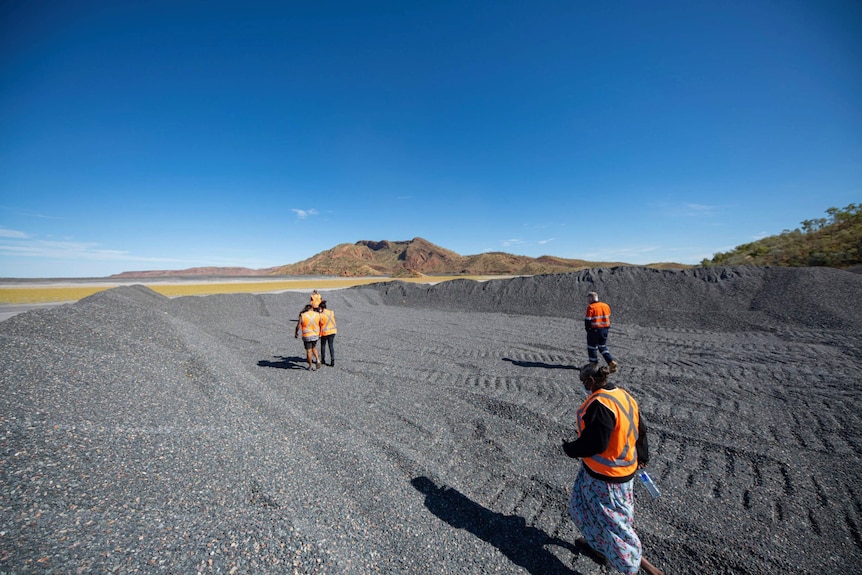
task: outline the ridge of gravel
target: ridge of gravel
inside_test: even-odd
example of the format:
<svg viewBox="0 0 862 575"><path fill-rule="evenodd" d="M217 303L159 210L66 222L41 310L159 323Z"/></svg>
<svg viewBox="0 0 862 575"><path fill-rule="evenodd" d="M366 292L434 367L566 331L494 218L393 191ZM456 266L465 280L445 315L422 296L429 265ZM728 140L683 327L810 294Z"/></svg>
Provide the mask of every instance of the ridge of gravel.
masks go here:
<svg viewBox="0 0 862 575"><path fill-rule="evenodd" d="M381 303L457 311L483 311L567 317L580 313L587 293L595 290L604 301L613 302L613 315L616 322L646 326L679 327L695 326L722 331L781 328L789 325L820 326L831 329L847 327L854 329L862 324L862 305L858 305L862 275L831 268L781 268L745 266L673 270L620 266L621 267L588 269L573 273L518 277L513 279L488 281L456 280L430 286L401 282L384 282L367 287L381 293Z"/></svg>
<svg viewBox="0 0 862 575"><path fill-rule="evenodd" d="M293 338L295 319L308 293L240 294L166 298L142 286L120 286L72 304L30 311L0 322L0 479L0 573L531 573L588 574L608 572L574 550L576 532L565 510L578 463L561 454L560 441L574 437L575 412L585 396L575 376L586 355L581 317L590 290L612 305L614 323L609 344L622 366L616 382L635 394L650 430L652 474L664 494L655 500L636 486L637 526L649 557L669 574L854 573L862 562L860 371L862 367L862 276L834 270L742 267L669 271L618 268L480 282L459 280L428 286L394 282L323 292L338 321L336 366L308 372L301 344Z"/></svg>

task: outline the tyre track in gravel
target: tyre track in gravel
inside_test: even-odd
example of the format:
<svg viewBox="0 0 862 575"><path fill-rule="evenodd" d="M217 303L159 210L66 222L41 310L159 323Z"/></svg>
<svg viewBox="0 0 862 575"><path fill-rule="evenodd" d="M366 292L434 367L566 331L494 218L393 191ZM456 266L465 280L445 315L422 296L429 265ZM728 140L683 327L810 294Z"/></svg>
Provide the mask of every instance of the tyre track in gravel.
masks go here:
<svg viewBox="0 0 862 575"><path fill-rule="evenodd" d="M818 362L847 359L840 347L825 345L809 330L792 330L789 343L774 333L724 334L694 329L644 329L633 325L614 329L611 348L626 360L620 377L631 382L654 432L654 452L664 454L654 464L660 482L683 506L716 508L716 512L759 522L781 537L797 537L800 529L827 539L854 534L858 504L846 489L837 491L827 478L816 484L783 457L763 456L763 438L782 449L807 449L800 436L784 433L785 429L811 429L809 443L818 445L817 455L841 449L858 458L847 441L829 440L833 416L792 411L786 421L762 418L763 409L779 414L787 404L817 399L808 386L829 387L829 379L814 367ZM381 445L392 457L422 462L479 504L499 514L518 516L553 537L573 534L565 509L567 477L559 481L560 474L528 473L532 463L513 444L539 445L569 431L581 394L573 383L580 346L577 321L564 322L568 337L556 333L550 341L572 341L570 353L523 337L537 319L481 314L482 321L444 312L432 317L413 310L390 326L379 324L392 340L372 342L366 349L366 357L386 356L389 342L405 369L393 369L384 362L364 360L357 374L370 380L384 373L386 385L376 390L375 403L381 406L417 387L434 390L435 395L448 397L447 411L463 412L450 404L459 398L476 416L467 421L416 411L406 415L399 403L380 408L392 421ZM749 538L750 526L740 526L735 535L740 539L738 556L759 557L760 567L746 567L748 560L730 562L738 572L802 572ZM670 525L677 525L675 536L685 541L695 532L705 541L720 540L728 536L727 524L717 528L702 517L671 514ZM446 451L467 455L438 458L416 449L411 437L416 434ZM851 504L823 497L825 484ZM534 461L539 470L552 459L549 454ZM824 517L848 517L832 527ZM466 458L480 463L464 466Z"/></svg>
<svg viewBox="0 0 862 575"><path fill-rule="evenodd" d="M805 270L806 280L786 282L788 272L780 270L778 284L795 306L777 307L769 298L770 273L743 271L733 299L727 303L711 296L705 329L697 327L703 316L680 305L673 282L649 284L664 274L647 274L637 294L646 306L624 308L624 315L635 322L617 321L611 331L610 347L623 366L617 378L638 397L655 442L653 468L675 505L667 508L668 497L639 506L643 524L676 526L657 547L659 559L665 547L685 555L696 549L700 572L732 573L842 571L859 561L859 501L853 485L859 474L859 323L842 303L859 299L858 278L831 273L828 280ZM521 422L542 407L518 392L535 388L519 380L475 377L473 381L486 398L473 404L493 415L506 405L517 406L511 413ZM455 306L468 307L470 287L422 295L424 304L406 287L381 286L378 290L385 299L391 289L400 300L437 309ZM532 382L543 380L545 368L559 361L556 355L527 352L526 338L519 338L509 354L511 362L540 373ZM605 275L601 282L576 280L569 286L619 295L608 300L625 302L613 276L636 273L624 270ZM523 280L523 293L538 301L546 299L542 283ZM575 316L569 324L574 351L579 351L581 334ZM744 293L757 293L754 303L761 311L746 316ZM841 319L852 330L829 328L820 318ZM560 420L572 419L556 399L546 407L559 413ZM718 542L731 540L741 551L728 554ZM649 292L675 294L663 306L659 296L649 301ZM835 292L823 281L844 284L845 293ZM545 315L566 314L563 308L542 310ZM689 287L692 301L699 299L697 284ZM804 302L814 292L819 300L814 306ZM733 272L718 280L733 279ZM750 279L754 289L743 287ZM513 305L500 299L503 308Z"/></svg>

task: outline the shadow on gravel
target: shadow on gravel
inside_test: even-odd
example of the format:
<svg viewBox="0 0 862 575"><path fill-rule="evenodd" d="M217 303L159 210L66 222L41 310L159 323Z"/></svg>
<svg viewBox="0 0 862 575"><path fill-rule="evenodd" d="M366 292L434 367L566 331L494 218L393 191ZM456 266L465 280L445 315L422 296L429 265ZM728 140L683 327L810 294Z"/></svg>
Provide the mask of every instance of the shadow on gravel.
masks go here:
<svg viewBox="0 0 862 575"><path fill-rule="evenodd" d="M551 364L543 362L528 361L516 360L504 357L502 360L507 361L518 367L535 368L556 369L579 370L578 366L563 364Z"/></svg>
<svg viewBox="0 0 862 575"><path fill-rule="evenodd" d="M514 563L534 575L582 575L565 565L553 554L543 546L550 544L566 548L576 555L580 554L575 545L566 541L551 537L543 530L527 525L522 517L502 514L491 511L478 504L454 489L445 486L438 486L429 478L421 476L411 480L411 485L425 496L424 504L432 513L453 527L466 530L497 548Z"/></svg>
<svg viewBox="0 0 862 575"><path fill-rule="evenodd" d="M279 356L274 356L274 360L260 360L257 365L261 367L266 367L282 369L306 369L307 363L307 358L298 356L289 357Z"/></svg>

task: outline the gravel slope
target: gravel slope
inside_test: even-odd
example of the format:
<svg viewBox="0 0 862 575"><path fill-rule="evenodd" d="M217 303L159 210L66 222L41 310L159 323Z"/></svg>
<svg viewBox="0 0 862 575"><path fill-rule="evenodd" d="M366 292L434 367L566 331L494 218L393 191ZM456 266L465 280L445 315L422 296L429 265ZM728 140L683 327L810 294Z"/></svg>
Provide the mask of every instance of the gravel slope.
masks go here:
<svg viewBox="0 0 862 575"><path fill-rule="evenodd" d="M301 344L293 338L294 321L308 294L228 295L167 299L141 286L115 288L70 305L31 311L0 322L0 478L0 573L580 573L607 573L571 548L577 534L566 515L567 492L578 465L561 454L560 440L573 437L574 413L584 397L574 369L586 359L582 320L586 292L595 290L612 305L614 323L609 344L622 366L615 380L634 394L651 429L652 472L664 494L654 501L637 486L637 527L652 560L669 574L862 573L860 374L862 362L862 276L828 269L739 268L675 271L615 268L477 283L465 280L427 286L388 283L323 293L338 319L337 367L306 372Z"/></svg>

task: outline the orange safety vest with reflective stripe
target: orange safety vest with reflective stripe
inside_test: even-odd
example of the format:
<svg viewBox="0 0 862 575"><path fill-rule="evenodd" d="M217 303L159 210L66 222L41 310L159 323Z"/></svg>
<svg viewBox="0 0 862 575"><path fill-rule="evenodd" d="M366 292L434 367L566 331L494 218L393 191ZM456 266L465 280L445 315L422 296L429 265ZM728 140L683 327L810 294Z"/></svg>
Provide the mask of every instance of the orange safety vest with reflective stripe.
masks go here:
<svg viewBox="0 0 862 575"><path fill-rule="evenodd" d="M302 337L306 338L320 335L320 313L310 310L300 314L300 320Z"/></svg>
<svg viewBox="0 0 862 575"><path fill-rule="evenodd" d="M323 336L332 335L337 333L336 323L334 313L332 310L327 309L320 311L320 335Z"/></svg>
<svg viewBox="0 0 862 575"><path fill-rule="evenodd" d="M613 412L616 422L607 447L604 452L590 457L583 458L583 462L591 470L601 475L609 477L624 477L634 474L637 469L637 454L636 443L638 438L639 410L637 403L626 391L620 388L611 390L599 389L588 397L577 412L577 420L579 432L583 432L585 425L583 419L589 406L596 400Z"/></svg>
<svg viewBox="0 0 862 575"><path fill-rule="evenodd" d="M314 293L313 293L310 298L310 303L314 309L318 308L321 301L322 301L322 297L320 294Z"/></svg>
<svg viewBox="0 0 862 575"><path fill-rule="evenodd" d="M603 302L591 302L587 308L586 313L585 320L589 322L591 328L610 328L610 317L611 313L609 305Z"/></svg>

